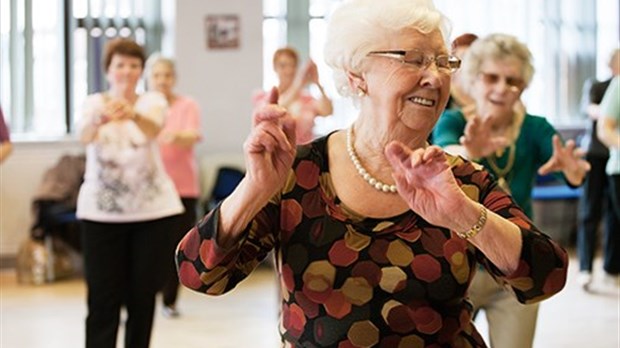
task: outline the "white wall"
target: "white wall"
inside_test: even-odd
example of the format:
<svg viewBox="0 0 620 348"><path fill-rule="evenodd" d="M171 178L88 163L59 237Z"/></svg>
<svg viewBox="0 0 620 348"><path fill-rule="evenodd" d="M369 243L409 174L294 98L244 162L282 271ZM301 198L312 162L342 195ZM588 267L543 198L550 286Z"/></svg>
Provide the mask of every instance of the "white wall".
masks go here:
<svg viewBox="0 0 620 348"><path fill-rule="evenodd" d="M214 158L218 155L231 153L239 156L242 151L242 144L250 129L251 121L251 104L250 99L252 92L262 84L262 1L233 0L219 1L189 0L176 0L174 19L177 25L169 32L174 42L167 42L166 51L172 51L177 61L179 80L178 91L195 98L202 108L203 113L202 128L204 136L198 152L201 157ZM20 242L29 235L29 229L33 221L30 209L32 198L45 170L52 166L65 153L75 154L83 152L82 146L76 141L54 142L15 142L14 152L8 160L0 166L0 256L16 255ZM215 51L206 48L205 17L209 14L238 14L241 27L241 44L239 49Z"/></svg>
<svg viewBox="0 0 620 348"><path fill-rule="evenodd" d="M178 72L178 90L194 97L202 107L203 115L203 140L199 147L199 153L230 152L242 152L242 144L250 129L251 121L251 93L262 86L262 1L235 0L219 1L189 0L176 0L175 52ZM206 41L205 16L219 14L237 14L240 20L241 36L239 49L212 50L207 48Z"/></svg>

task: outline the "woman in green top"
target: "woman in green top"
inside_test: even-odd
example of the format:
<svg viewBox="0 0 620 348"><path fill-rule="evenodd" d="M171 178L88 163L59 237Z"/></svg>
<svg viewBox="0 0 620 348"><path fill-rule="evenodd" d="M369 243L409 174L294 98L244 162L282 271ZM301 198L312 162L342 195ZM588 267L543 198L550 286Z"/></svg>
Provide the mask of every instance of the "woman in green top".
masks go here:
<svg viewBox="0 0 620 348"><path fill-rule="evenodd" d="M573 186L580 185L590 165L582 159L573 141L568 141L564 147L554 128L542 117L528 114L520 100L520 96L531 80L534 72L530 50L513 36L501 34L494 34L475 41L467 52L463 61L462 76L474 101L473 107L465 108L466 114L458 110L447 110L440 118L433 132L434 143L449 152L475 160L496 176L499 184L512 194L514 199L530 217L532 216L531 193L537 173L543 175L554 172L561 172L568 183ZM484 309L489 323L489 332L492 347L525 348L532 346L538 309L537 305L521 305L499 284L486 272L479 271L473 280L470 289L470 297L476 309Z"/></svg>

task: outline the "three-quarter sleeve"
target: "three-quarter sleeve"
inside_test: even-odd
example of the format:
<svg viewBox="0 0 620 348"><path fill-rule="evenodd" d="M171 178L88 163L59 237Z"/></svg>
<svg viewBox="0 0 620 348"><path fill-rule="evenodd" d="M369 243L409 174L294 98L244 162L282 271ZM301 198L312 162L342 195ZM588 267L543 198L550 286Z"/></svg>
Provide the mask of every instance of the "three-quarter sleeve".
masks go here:
<svg viewBox="0 0 620 348"><path fill-rule="evenodd" d="M83 103L82 107L82 111L79 119L77 125L77 133L80 134L83 132L86 126L95 122L101 117L104 107L104 99L101 93L93 94L87 96Z"/></svg>
<svg viewBox="0 0 620 348"><path fill-rule="evenodd" d="M557 243L538 229L509 195L499 188L496 183L488 179L488 174L483 174L486 182L481 190L481 202L490 210L512 222L519 227L522 239L522 249L518 268L510 274L504 274L483 255L481 251L476 250L477 259L495 278L504 283L514 292L519 302L524 303L532 303L541 301L559 292L565 285L568 267L568 259L567 252Z"/></svg>
<svg viewBox="0 0 620 348"><path fill-rule="evenodd" d="M179 244L176 253L176 259L180 283L193 290L213 295L223 294L231 290L254 270L275 246L276 240L275 235L279 221L278 206L273 199L248 225L237 242L232 246L225 249L217 244L220 205L207 214L199 224L189 231Z"/></svg>

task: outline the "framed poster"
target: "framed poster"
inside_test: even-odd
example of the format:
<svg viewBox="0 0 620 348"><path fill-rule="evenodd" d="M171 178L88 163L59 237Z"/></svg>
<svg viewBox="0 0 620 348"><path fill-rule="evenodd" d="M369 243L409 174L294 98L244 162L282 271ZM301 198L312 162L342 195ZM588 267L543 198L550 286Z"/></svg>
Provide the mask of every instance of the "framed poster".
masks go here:
<svg viewBox="0 0 620 348"><path fill-rule="evenodd" d="M207 49L234 49L239 48L240 42L240 25L239 16L234 14L226 14L222 15L207 15L205 20L207 40Z"/></svg>

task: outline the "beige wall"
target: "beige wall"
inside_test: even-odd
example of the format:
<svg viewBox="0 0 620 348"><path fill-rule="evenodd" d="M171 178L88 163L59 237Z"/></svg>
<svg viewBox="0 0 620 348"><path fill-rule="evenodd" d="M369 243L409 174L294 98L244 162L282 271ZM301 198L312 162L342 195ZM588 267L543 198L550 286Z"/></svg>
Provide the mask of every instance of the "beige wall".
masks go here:
<svg viewBox="0 0 620 348"><path fill-rule="evenodd" d="M170 47L178 63L179 92L193 96L200 104L203 112L202 129L204 135L198 151L201 157L224 153L241 154L242 144L250 128L251 110L250 97L253 90L261 86L262 80L262 1L232 0L223 1L177 0L174 16L175 27L169 31L171 41L164 47ZM83 153L82 146L75 140L56 142L16 142L13 155L0 166L0 256L10 256L16 254L19 243L28 236L32 220L29 204L45 170L51 166L65 153ZM206 37L204 21L207 14L238 14L241 25L241 45L239 49L215 51L206 49Z"/></svg>
<svg viewBox="0 0 620 348"><path fill-rule="evenodd" d="M262 86L262 1L232 0L223 1L177 0L174 50L178 64L178 90L195 97L203 109L203 122L202 126L204 138L199 148L201 153L228 152L242 151L242 144L250 129L251 111L250 98L253 90ZM241 33L240 48L235 50L210 50L206 48L205 18L207 14L239 14Z"/></svg>

